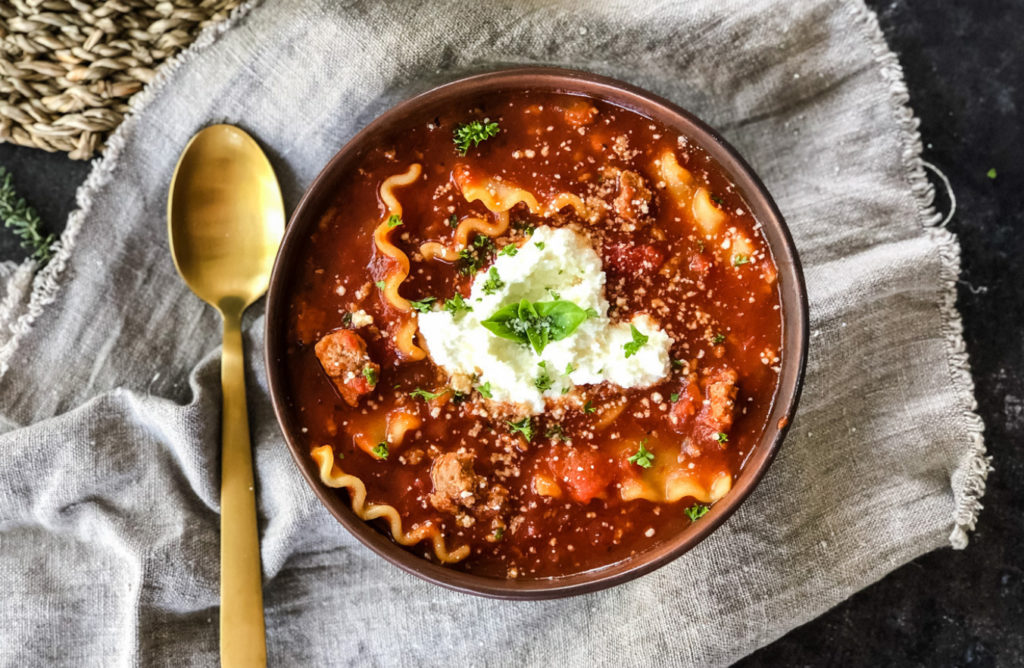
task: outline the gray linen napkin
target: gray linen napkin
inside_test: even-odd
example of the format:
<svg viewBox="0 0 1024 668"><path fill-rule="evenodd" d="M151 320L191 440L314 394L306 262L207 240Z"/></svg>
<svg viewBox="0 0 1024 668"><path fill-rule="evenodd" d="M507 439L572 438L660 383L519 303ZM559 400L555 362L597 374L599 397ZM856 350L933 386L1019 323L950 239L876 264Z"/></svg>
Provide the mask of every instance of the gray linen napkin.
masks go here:
<svg viewBox="0 0 1024 668"><path fill-rule="evenodd" d="M290 206L328 158L360 127L397 98L468 71L511 62L571 65L626 79L678 102L721 129L761 174L787 217L805 264L812 314L812 347L803 402L788 440L761 486L721 529L692 552L654 574L609 591L562 601L515 603L479 599L430 586L382 562L348 535L318 504L294 467L271 413L262 369L260 308L248 320L250 406L258 476L270 659L275 665L718 665L730 662L803 623L912 558L947 544L963 548L979 507L987 466L954 300L959 246L937 223L898 63L885 46L873 15L857 0L576 3L449 2L429 3L280 0L242 9L231 24L207 33L141 96L138 112L120 128L82 190L57 258L33 279L31 265L0 271L0 550L0 665L213 665L217 653L218 321L176 277L165 241L164 196L178 153L195 130L220 120L242 125L262 142L275 162Z"/></svg>

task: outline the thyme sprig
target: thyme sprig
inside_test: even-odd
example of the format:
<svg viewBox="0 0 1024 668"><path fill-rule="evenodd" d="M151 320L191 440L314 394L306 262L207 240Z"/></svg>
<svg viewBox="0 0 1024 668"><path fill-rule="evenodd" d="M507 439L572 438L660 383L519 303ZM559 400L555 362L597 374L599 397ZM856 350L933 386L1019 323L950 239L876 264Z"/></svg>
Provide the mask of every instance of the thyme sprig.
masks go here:
<svg viewBox="0 0 1024 668"><path fill-rule="evenodd" d="M13 175L0 165L0 219L5 227L12 230L21 242L21 247L31 252L31 257L44 265L53 255L52 247L55 241L54 234L45 234L39 214L17 193L13 183Z"/></svg>

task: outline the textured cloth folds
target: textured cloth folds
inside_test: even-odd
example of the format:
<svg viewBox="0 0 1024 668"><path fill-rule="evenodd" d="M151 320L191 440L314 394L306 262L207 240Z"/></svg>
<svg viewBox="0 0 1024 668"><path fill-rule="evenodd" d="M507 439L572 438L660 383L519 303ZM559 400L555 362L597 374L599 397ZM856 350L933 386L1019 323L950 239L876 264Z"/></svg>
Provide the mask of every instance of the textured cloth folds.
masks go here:
<svg viewBox="0 0 1024 668"><path fill-rule="evenodd" d="M634 2L336 2L332 0L278 0L244 8L233 19L207 32L138 97L138 111L115 133L82 190L56 256L29 285L27 267L0 270L0 631L0 665L215 665L217 657L219 322L178 279L167 250L164 221L165 192L179 152L197 129L215 122L235 122L259 138L276 166L289 207L332 154L363 125L396 100L465 73L512 63L560 64L618 77L676 101L720 129L762 176L789 223L804 263L811 307L811 349L804 397L788 439L760 487L721 529L677 562L627 585L570 600L516 603L480 599L435 588L388 565L351 538L318 503L295 468L272 415L261 362L261 305L246 320L249 397L259 494L269 652L272 665L722 665L766 644L922 553L950 544L962 548L977 516L987 465L954 299L959 249L952 235L937 225L901 73L870 12L857 0Z"/></svg>

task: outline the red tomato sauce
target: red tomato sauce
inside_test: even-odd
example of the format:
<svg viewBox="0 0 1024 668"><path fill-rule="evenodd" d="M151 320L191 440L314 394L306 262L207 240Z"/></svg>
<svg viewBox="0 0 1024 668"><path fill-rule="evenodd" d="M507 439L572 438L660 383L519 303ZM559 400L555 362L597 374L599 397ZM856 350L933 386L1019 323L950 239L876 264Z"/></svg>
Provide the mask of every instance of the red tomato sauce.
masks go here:
<svg viewBox="0 0 1024 668"><path fill-rule="evenodd" d="M287 404L309 449L330 444L339 467L365 482L368 502L395 506L407 526L430 524L439 528L450 550L468 545L470 554L451 567L498 578L534 578L566 575L610 565L672 538L689 524L735 480L763 432L776 389L781 351L781 310L773 259L746 202L703 149L655 121L601 101L553 93L520 92L476 101L434 117L414 119L366 154L338 191L336 200L304 243L304 257L292 285L286 353ZM414 184L394 190L403 207L402 222L390 238L410 258L410 274L399 291L408 300L436 297L435 309L457 292L468 297L472 276L460 272L460 263L426 259L418 249L424 241L453 244L453 223L470 215L493 218L481 201L467 202L460 192L467 179L500 179L528 190L543 205L562 192L575 193L601 214L596 221L584 220L569 206L548 218L514 206L509 231L492 239L498 248L527 239L531 225L569 226L588 236L604 262L609 318L620 322L646 312L672 337L671 364L664 379L651 387L626 389L607 384L579 386L529 421L531 440L508 426L522 418L515 406L495 406L474 387L460 395L451 390L452 378L429 359L408 362L394 347L397 326L416 315L394 309L376 286L395 266L374 247L374 231L388 215L378 191L382 182L417 162L424 172ZM668 151L691 176L690 191L703 187L721 220L712 233L700 225L691 201L677 199L658 166ZM501 131L459 156L452 134L462 123L485 118L498 123ZM314 346L334 331L351 329L365 342L365 352L341 340L330 363L343 370L331 377ZM387 443L386 417L401 409L420 422L399 443ZM357 378L354 406L337 389L347 363ZM437 559L429 539L407 548L428 559ZM463 484L468 496L445 495L442 483ZM430 401L410 394L417 388L442 395ZM678 481L692 481L704 491L673 498L690 488ZM387 459L372 455L370 448L384 441ZM483 250L480 271L486 271L494 256ZM359 379L367 363L380 367Z"/></svg>

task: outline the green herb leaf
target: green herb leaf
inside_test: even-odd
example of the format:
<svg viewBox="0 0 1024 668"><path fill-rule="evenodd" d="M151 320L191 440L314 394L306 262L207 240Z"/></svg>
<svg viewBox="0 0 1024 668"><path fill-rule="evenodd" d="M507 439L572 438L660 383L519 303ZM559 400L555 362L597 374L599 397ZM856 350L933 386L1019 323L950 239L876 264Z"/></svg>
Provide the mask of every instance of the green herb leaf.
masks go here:
<svg viewBox="0 0 1024 668"><path fill-rule="evenodd" d="M345 312L341 318L341 322L343 327L349 327L352 325L353 317L352 312Z"/></svg>
<svg viewBox="0 0 1024 668"><path fill-rule="evenodd" d="M591 414L596 412L596 407L592 406L592 401L588 400L584 405L583 412L587 414Z"/></svg>
<svg viewBox="0 0 1024 668"><path fill-rule="evenodd" d="M628 461L646 469L651 468L654 458L654 454L649 451L645 448L646 438L639 444L639 448L637 452L629 457Z"/></svg>
<svg viewBox="0 0 1024 668"><path fill-rule="evenodd" d="M723 432L716 432L712 434L712 438L720 444L728 442L728 435Z"/></svg>
<svg viewBox="0 0 1024 668"><path fill-rule="evenodd" d="M536 242L537 249L543 250L545 247L545 243L541 241Z"/></svg>
<svg viewBox="0 0 1024 668"><path fill-rule="evenodd" d="M553 300L560 300L561 298L561 294L556 291L550 288L546 288Z"/></svg>
<svg viewBox="0 0 1024 668"><path fill-rule="evenodd" d="M453 132L453 140L457 150L460 155L466 155L471 146L477 146L482 142L497 135L501 131L497 122L490 122L486 117L483 121L475 120L461 125Z"/></svg>
<svg viewBox="0 0 1024 668"><path fill-rule="evenodd" d="M476 387L477 391L484 397L489 399L493 398L492 394L490 381L483 384Z"/></svg>
<svg viewBox="0 0 1024 668"><path fill-rule="evenodd" d="M372 450L373 453L380 458L386 460L389 455L389 451L387 443L384 441L380 441Z"/></svg>
<svg viewBox="0 0 1024 668"><path fill-rule="evenodd" d="M622 345L625 352L625 358L628 358L636 354L642 346L648 342L649 337L640 332L633 324L630 325L631 331L632 341Z"/></svg>
<svg viewBox="0 0 1024 668"><path fill-rule="evenodd" d="M493 534L495 541L499 541L502 540L504 534L504 530L503 529L499 527L493 532Z"/></svg>
<svg viewBox="0 0 1024 668"><path fill-rule="evenodd" d="M421 389L422 388L418 388L409 393L410 397L423 399L425 401L430 401L442 395L444 393L435 393Z"/></svg>
<svg viewBox="0 0 1024 668"><path fill-rule="evenodd" d="M483 285L483 290L486 295L490 295L495 293L506 285L501 279L496 268L492 266L489 270L487 279Z"/></svg>
<svg viewBox="0 0 1024 668"><path fill-rule="evenodd" d="M678 368L681 368L684 364L684 360L674 359L672 361L672 365Z"/></svg>
<svg viewBox="0 0 1024 668"><path fill-rule="evenodd" d="M374 368L370 366L363 367L362 373L368 383L371 387L375 387L378 381L378 376L377 372Z"/></svg>
<svg viewBox="0 0 1024 668"><path fill-rule="evenodd" d="M556 440L565 440L564 428L559 424L555 423L548 427L545 431L545 437Z"/></svg>
<svg viewBox="0 0 1024 668"><path fill-rule="evenodd" d="M732 263L734 267L737 267L751 263L750 262L750 257L746 255L742 254L735 254L732 258Z"/></svg>
<svg viewBox="0 0 1024 668"><path fill-rule="evenodd" d="M723 333L716 333L712 338L713 345L718 345L725 341L726 337Z"/></svg>
<svg viewBox="0 0 1024 668"><path fill-rule="evenodd" d="M480 323L496 336L532 346L538 356L550 342L564 339L573 333L588 317L587 312L572 302L562 300L549 302L534 302L524 299L517 303L511 303L500 308L488 319Z"/></svg>
<svg viewBox="0 0 1024 668"><path fill-rule="evenodd" d="M403 223L402 219L398 215L392 214L389 218L387 222L387 227L390 229L402 225Z"/></svg>
<svg viewBox="0 0 1024 668"><path fill-rule="evenodd" d="M410 301L411 307L421 313L428 313L431 309L431 304L436 301L436 297L426 297L420 300L414 300Z"/></svg>
<svg viewBox="0 0 1024 668"><path fill-rule="evenodd" d="M670 400L673 404L679 400L680 394L678 393L672 393L670 396Z"/></svg>
<svg viewBox="0 0 1024 668"><path fill-rule="evenodd" d="M386 281L382 280L378 280L375 284L377 288L383 290L386 286Z"/></svg>
<svg viewBox="0 0 1024 668"><path fill-rule="evenodd" d="M684 511L691 521L694 522L704 516L709 510L709 506L697 503L690 507L685 509Z"/></svg>
<svg viewBox="0 0 1024 668"><path fill-rule="evenodd" d="M510 257L515 256L518 252L518 248L515 244L511 244L511 243L504 246L499 253L499 255L510 256Z"/></svg>
<svg viewBox="0 0 1024 668"><path fill-rule="evenodd" d="M723 203L723 201L721 197L717 195L713 194L710 197L711 200L720 207Z"/></svg>
<svg viewBox="0 0 1024 668"><path fill-rule="evenodd" d="M446 301L444 305L444 309L454 315L464 310L467 311L472 311L472 307L467 303L460 293L456 292L453 296Z"/></svg>
<svg viewBox="0 0 1024 668"><path fill-rule="evenodd" d="M542 368L541 372L535 380L535 385L537 389L543 392L551 388L553 384L553 380L548 373L544 362L542 362L538 365Z"/></svg>
<svg viewBox="0 0 1024 668"><path fill-rule="evenodd" d="M565 371L565 375L568 375L575 371L577 367L572 363L571 362L567 364Z"/></svg>
<svg viewBox="0 0 1024 668"><path fill-rule="evenodd" d="M988 178L993 180L997 178L997 172L995 168L990 168L987 172L986 174Z"/></svg>
<svg viewBox="0 0 1024 668"><path fill-rule="evenodd" d="M457 228L459 224L459 220L457 214L452 214L448 219L448 225L453 229Z"/></svg>
<svg viewBox="0 0 1024 668"><path fill-rule="evenodd" d="M520 433L528 442L532 441L533 431L533 427L531 418L527 417L517 421L508 421L509 430L511 434Z"/></svg>
<svg viewBox="0 0 1024 668"><path fill-rule="evenodd" d="M22 248L31 252L31 258L43 265L52 258L52 248L56 238L52 235L44 233L42 222L37 212L23 198L19 197L14 187L12 174L0 166L0 219L6 228L11 229L20 242Z"/></svg>

